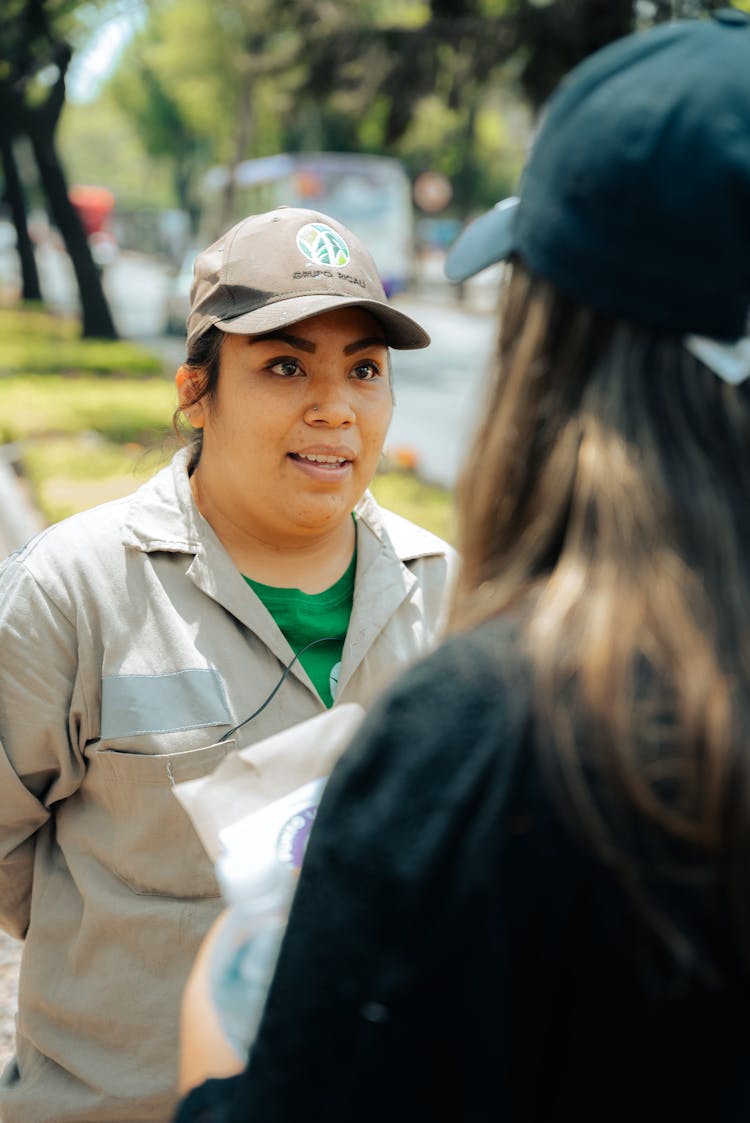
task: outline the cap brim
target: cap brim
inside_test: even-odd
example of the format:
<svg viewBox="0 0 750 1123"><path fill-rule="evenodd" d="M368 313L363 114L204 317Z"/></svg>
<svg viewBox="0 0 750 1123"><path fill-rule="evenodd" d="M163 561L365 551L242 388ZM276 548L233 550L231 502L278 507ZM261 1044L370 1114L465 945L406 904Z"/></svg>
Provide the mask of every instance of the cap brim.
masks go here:
<svg viewBox="0 0 750 1123"><path fill-rule="evenodd" d="M427 332L414 320L390 305L373 299L335 295L310 294L277 301L264 307L214 322L219 329L230 334L260 334L294 324L311 317L343 307L360 307L370 312L383 326L386 344L395 349L418 349L427 347L431 341Z"/></svg>
<svg viewBox="0 0 750 1123"><path fill-rule="evenodd" d="M516 216L519 200L516 196L502 201L483 215L469 224L450 248L446 257L444 269L446 277L451 281L460 282L505 259L517 248L515 242Z"/></svg>

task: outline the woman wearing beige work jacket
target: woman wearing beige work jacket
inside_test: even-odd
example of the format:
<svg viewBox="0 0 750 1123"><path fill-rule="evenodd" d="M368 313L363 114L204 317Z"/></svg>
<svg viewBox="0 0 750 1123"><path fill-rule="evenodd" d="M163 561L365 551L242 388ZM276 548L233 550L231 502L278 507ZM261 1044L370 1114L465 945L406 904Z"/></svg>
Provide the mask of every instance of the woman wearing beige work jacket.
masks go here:
<svg viewBox="0 0 750 1123"><path fill-rule="evenodd" d="M435 536L380 508L367 492L393 411L387 348L423 348L430 340L417 324L388 304L370 255L351 233L323 214L284 208L245 219L197 258L188 327L188 358L177 374L181 409L196 440L134 495L74 517L45 531L4 563L0 580L0 921L9 933L24 938L15 1057L3 1075L0 1093L2 1123L111 1123L171 1119L175 1098L180 993L200 942L222 905L212 865L170 787L177 782L206 775L228 754L345 701L367 705L438 633L453 566L452 550ZM309 763L309 779L325 773L332 764L323 747ZM272 693L291 663L282 685L257 717L241 725Z"/></svg>

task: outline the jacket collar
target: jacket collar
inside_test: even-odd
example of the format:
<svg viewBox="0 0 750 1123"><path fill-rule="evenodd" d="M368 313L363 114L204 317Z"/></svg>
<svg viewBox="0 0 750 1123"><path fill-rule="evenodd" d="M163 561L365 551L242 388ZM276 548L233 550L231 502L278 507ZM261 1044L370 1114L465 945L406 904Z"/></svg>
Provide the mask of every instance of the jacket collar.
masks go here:
<svg viewBox="0 0 750 1123"><path fill-rule="evenodd" d="M284 665L293 657L290 645L263 604L249 588L208 522L203 518L195 505L187 473L189 450L180 450L172 461L134 494L127 509L123 539L125 546L148 553L163 551L188 555L191 559L184 573L192 583L255 633ZM356 507L358 556L353 609L339 682L340 692L357 669L378 633L419 584L406 562L422 557L445 554L449 547L433 534L380 507L370 493L366 493ZM314 692L314 688L300 664L295 663L291 672Z"/></svg>
<svg viewBox="0 0 750 1123"><path fill-rule="evenodd" d="M124 521L123 544L146 552L161 551L195 554L200 550L205 534L205 523L194 502L187 472L190 450L184 447L176 453L171 462L137 490L131 498Z"/></svg>
<svg viewBox="0 0 750 1123"><path fill-rule="evenodd" d="M431 532L390 511L380 507L368 490L354 509L357 517L362 520L382 543L388 543L401 561L408 561L423 557L446 554L446 543Z"/></svg>

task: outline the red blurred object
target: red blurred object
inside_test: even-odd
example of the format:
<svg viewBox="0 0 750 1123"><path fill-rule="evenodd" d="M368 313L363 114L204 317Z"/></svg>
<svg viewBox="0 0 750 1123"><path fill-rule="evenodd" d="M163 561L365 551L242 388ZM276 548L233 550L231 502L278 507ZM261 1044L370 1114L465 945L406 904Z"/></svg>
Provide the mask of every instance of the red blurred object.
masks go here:
<svg viewBox="0 0 750 1123"><path fill-rule="evenodd" d="M313 199L319 197L323 191L323 184L321 178L313 171L304 169L297 172L295 176L295 186L301 198L308 199Z"/></svg>
<svg viewBox="0 0 750 1123"><path fill-rule="evenodd" d="M78 212L87 235L98 234L105 232L115 204L115 195L108 189L103 187L78 185L70 188L69 193L70 200Z"/></svg>
<svg viewBox="0 0 750 1123"><path fill-rule="evenodd" d="M408 471L416 471L419 464L419 454L413 447L407 446L399 446L390 450L390 459L397 468Z"/></svg>

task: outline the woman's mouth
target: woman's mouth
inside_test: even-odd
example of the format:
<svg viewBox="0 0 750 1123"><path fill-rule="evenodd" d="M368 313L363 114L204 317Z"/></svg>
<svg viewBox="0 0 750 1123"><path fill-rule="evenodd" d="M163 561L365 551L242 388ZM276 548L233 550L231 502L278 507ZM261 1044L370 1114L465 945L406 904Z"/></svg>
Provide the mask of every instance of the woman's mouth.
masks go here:
<svg viewBox="0 0 750 1123"><path fill-rule="evenodd" d="M291 458L303 461L307 461L312 463L337 467L349 462L348 458L339 456L334 456L315 454L301 454L293 453Z"/></svg>
<svg viewBox="0 0 750 1123"><path fill-rule="evenodd" d="M352 462L351 458L342 455L319 453L290 453L289 458L297 464L305 473L313 478L334 480L339 478L350 469Z"/></svg>

